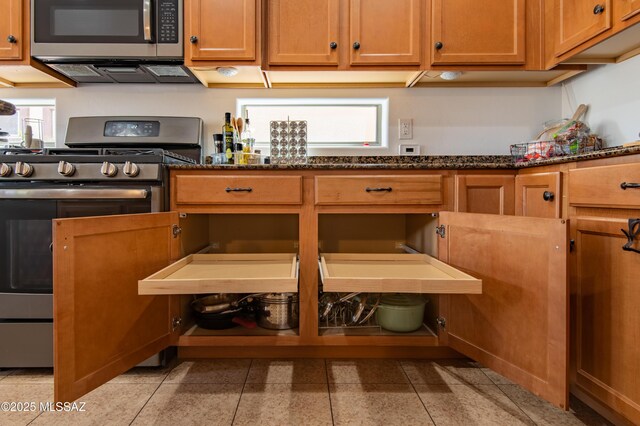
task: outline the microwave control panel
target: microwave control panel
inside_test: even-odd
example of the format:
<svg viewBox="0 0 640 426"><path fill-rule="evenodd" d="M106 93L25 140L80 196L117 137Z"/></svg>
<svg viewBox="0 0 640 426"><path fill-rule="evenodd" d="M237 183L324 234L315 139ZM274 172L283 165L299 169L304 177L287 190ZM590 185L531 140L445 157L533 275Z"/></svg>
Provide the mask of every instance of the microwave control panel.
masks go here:
<svg viewBox="0 0 640 426"><path fill-rule="evenodd" d="M158 0L158 43L167 44L178 43L179 22L178 7L178 0Z"/></svg>

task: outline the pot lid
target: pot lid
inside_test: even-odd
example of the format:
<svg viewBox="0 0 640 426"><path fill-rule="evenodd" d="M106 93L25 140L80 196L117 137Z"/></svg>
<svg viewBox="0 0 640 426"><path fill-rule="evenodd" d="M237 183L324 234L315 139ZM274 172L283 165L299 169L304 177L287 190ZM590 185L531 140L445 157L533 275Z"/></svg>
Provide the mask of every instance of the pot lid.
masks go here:
<svg viewBox="0 0 640 426"><path fill-rule="evenodd" d="M403 294L397 293L395 294L387 294L382 296L380 304L390 306L418 306L423 305L427 302L421 295L417 294Z"/></svg>
<svg viewBox="0 0 640 426"><path fill-rule="evenodd" d="M287 301L292 298L296 298L296 293L265 293L267 294L263 294L258 297L261 301L267 301L280 302Z"/></svg>

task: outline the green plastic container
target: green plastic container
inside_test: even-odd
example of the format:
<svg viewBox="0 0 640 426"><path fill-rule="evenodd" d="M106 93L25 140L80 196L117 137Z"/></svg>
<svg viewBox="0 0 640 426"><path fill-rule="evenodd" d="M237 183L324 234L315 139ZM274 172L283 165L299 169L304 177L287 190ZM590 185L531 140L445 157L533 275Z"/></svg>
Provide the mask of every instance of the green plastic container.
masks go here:
<svg viewBox="0 0 640 426"><path fill-rule="evenodd" d="M422 326L423 322L425 307L427 302L421 295L415 294L401 294L390 294L382 296L381 301L376 311L376 319L378 324L386 330L394 332L411 332L417 330Z"/></svg>

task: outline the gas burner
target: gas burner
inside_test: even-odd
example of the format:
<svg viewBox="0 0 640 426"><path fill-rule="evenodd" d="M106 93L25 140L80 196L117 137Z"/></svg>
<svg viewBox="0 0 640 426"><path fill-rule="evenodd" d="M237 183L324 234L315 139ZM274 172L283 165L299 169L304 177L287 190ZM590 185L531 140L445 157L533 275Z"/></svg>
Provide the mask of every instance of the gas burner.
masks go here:
<svg viewBox="0 0 640 426"><path fill-rule="evenodd" d="M142 149L120 148L105 148L102 153L105 155L130 155L134 156L151 155L162 155L165 151L162 149Z"/></svg>
<svg viewBox="0 0 640 426"><path fill-rule="evenodd" d="M26 148L0 148L0 155L42 155L44 150L40 149L36 149L34 150Z"/></svg>

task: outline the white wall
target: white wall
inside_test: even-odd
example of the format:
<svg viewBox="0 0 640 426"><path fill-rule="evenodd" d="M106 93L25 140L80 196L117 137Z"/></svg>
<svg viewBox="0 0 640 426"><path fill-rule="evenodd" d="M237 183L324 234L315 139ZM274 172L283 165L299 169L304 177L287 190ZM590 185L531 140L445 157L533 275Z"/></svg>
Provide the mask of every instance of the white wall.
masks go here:
<svg viewBox="0 0 640 426"><path fill-rule="evenodd" d="M69 116L87 115L176 115L201 117L205 122L208 151L212 143L211 134L219 131L225 111L235 112L235 100L240 97L390 97L390 146L388 150L368 148L353 150L311 151L311 155L328 154L353 155L392 155L398 152L397 122L399 118L414 118L414 140L406 142L422 144L422 154L430 155L481 154L508 154L510 144L529 140L538 133L545 121L559 118L561 114L561 88L443 88L387 89L206 89L199 85L90 85L74 89L7 89L0 92L0 96L7 98L55 98L57 107L57 144L62 146Z"/></svg>
<svg viewBox="0 0 640 426"><path fill-rule="evenodd" d="M621 63L601 66L571 80L564 85L562 100L562 113L564 117L571 117L578 105L583 103L589 105L589 110L586 116L586 120L593 132L597 133L605 139L607 146L614 146L640 139L640 55Z"/></svg>

